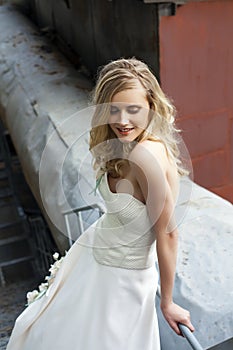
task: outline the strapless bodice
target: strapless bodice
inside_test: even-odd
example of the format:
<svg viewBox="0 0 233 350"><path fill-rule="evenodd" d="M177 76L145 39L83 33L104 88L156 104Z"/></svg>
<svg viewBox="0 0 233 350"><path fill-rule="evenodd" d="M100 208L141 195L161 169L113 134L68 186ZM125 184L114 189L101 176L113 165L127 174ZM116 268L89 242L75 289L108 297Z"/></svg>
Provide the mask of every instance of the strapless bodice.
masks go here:
<svg viewBox="0 0 233 350"><path fill-rule="evenodd" d="M105 202L106 208L106 213L100 219L95 226L95 230L93 250L93 254L97 262L101 264L118 267L132 269L142 269L151 267L155 261L155 233L151 228L151 224L149 219L146 205L128 193L115 193L111 192L108 184L107 173L105 173L102 178L99 185L99 190Z"/></svg>

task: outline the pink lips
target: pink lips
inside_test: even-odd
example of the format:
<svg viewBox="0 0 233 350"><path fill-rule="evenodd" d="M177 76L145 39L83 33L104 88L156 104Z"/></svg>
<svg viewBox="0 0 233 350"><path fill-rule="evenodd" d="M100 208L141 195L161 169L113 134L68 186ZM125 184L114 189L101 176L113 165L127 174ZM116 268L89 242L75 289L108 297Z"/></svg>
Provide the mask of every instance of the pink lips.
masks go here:
<svg viewBox="0 0 233 350"><path fill-rule="evenodd" d="M118 132L122 135L127 135L135 128L117 128Z"/></svg>

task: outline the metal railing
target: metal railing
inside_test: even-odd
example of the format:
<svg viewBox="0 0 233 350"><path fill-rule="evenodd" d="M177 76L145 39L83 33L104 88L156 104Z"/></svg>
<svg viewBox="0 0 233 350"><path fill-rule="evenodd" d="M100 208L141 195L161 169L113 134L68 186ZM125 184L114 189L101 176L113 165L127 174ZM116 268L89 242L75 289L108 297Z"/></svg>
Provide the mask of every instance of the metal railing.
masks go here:
<svg viewBox="0 0 233 350"><path fill-rule="evenodd" d="M178 324L179 328L184 337L186 338L190 345L191 345L192 349L197 350L203 350L203 348L198 341L194 335L187 326L186 326L182 324Z"/></svg>
<svg viewBox="0 0 233 350"><path fill-rule="evenodd" d="M187 326L184 325L180 323L179 322L178 326L182 334L186 339L189 343L192 348L192 349L197 350L204 350L203 348L198 341L194 335ZM159 298L161 298L161 290L160 285L158 285L157 292L158 293L156 293Z"/></svg>
<svg viewBox="0 0 233 350"><path fill-rule="evenodd" d="M29 226L32 233L31 245L35 258L36 272L42 277L46 276L52 263L54 262L53 255L56 251L56 246L52 238L48 227L46 222L40 213L36 212L38 213L28 215L28 220ZM31 212L28 210L28 214Z"/></svg>
<svg viewBox="0 0 233 350"><path fill-rule="evenodd" d="M80 235L84 232L84 229L82 216L82 212L87 211L92 211L96 209L97 209L100 218L103 213L104 215L105 209L99 204L96 203L91 205L81 207L77 207L64 212L63 213L65 220L66 229L70 247L72 246L73 242L68 216L72 214L76 214L77 216L79 229Z"/></svg>

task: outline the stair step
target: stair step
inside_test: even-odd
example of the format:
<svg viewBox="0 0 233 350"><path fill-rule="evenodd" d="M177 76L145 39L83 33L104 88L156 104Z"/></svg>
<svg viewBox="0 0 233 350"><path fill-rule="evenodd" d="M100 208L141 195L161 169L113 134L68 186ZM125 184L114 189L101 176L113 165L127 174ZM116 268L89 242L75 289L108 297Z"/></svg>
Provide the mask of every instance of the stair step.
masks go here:
<svg viewBox="0 0 233 350"><path fill-rule="evenodd" d="M6 173L5 169L0 169L0 180L4 180L8 178L7 171Z"/></svg>
<svg viewBox="0 0 233 350"><path fill-rule="evenodd" d="M26 217L23 209L17 202L17 198L14 199L16 200L3 207L1 207L0 216L0 224L3 223L13 222Z"/></svg>
<svg viewBox="0 0 233 350"><path fill-rule="evenodd" d="M0 223L0 230L3 229L9 228L17 225L22 223L24 220L24 218L23 218L9 222Z"/></svg>
<svg viewBox="0 0 233 350"><path fill-rule="evenodd" d="M4 238L0 239L0 246L1 246L13 243L24 240L28 239L30 237L26 234L22 234L24 235L20 235Z"/></svg>
<svg viewBox="0 0 233 350"><path fill-rule="evenodd" d="M2 228L0 231L0 239L2 239L18 235L23 234L25 234L29 232L30 231L28 223L26 220L22 220L19 224L14 226L14 225L10 227ZM1 211L1 207L0 209Z"/></svg>
<svg viewBox="0 0 233 350"><path fill-rule="evenodd" d="M27 261L32 260L35 258L31 255L28 256L26 256L14 259L8 261L0 262L0 268L6 267L16 264Z"/></svg>
<svg viewBox="0 0 233 350"><path fill-rule="evenodd" d="M4 207L9 206L15 204L14 199L13 197L7 197L3 198L0 198L0 207Z"/></svg>
<svg viewBox="0 0 233 350"><path fill-rule="evenodd" d="M11 188L0 188L0 198L8 197L13 196L13 192Z"/></svg>

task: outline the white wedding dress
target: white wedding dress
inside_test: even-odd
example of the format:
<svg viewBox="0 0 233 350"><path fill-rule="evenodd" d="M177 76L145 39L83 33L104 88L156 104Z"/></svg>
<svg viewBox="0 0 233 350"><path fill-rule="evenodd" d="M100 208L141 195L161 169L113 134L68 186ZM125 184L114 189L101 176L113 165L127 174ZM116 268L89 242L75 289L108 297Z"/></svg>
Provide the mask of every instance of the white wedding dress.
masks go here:
<svg viewBox="0 0 233 350"><path fill-rule="evenodd" d="M151 350L160 350L159 334L155 304L158 276L155 266L156 254L154 233L150 228L150 224L145 205L129 194L110 192L106 173L102 178L99 188L106 203L107 212L93 225L79 237L70 249L65 257L53 283L43 297L30 304L17 319L6 350Z"/></svg>

